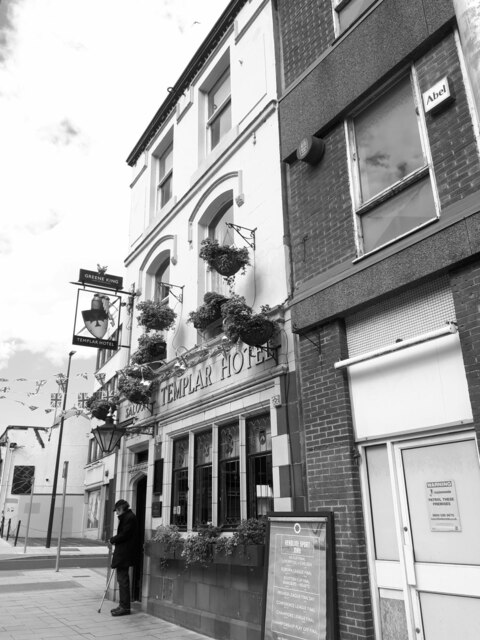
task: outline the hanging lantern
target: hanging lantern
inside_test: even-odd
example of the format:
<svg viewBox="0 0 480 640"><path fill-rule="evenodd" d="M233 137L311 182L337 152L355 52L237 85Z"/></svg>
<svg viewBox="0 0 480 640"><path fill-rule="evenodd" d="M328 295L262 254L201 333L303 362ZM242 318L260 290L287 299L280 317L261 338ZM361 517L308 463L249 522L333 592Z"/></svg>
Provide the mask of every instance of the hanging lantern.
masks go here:
<svg viewBox="0 0 480 640"><path fill-rule="evenodd" d="M121 439L125 433L126 429L115 425L113 418L109 416L105 419L105 423L98 426L91 430L101 450L105 454L111 454L119 444Z"/></svg>

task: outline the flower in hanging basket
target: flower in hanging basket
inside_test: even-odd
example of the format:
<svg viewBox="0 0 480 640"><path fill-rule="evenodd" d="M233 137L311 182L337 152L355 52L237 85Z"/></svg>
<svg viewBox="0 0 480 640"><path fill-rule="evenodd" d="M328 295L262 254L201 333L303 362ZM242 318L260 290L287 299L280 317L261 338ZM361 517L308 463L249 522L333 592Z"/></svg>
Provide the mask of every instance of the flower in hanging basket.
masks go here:
<svg viewBox="0 0 480 640"><path fill-rule="evenodd" d="M199 257L206 261L211 269L213 269L221 275L225 277L233 277L241 268L245 274L245 267L250 264L249 257L249 253L247 247L238 248L233 245L220 245L216 239L206 238L201 243L201 248L199 253Z"/></svg>
<svg viewBox="0 0 480 640"><path fill-rule="evenodd" d="M150 402L153 389L153 382L125 376L119 380L119 384L118 386L119 392L131 402L137 404L145 405Z"/></svg>
<svg viewBox="0 0 480 640"><path fill-rule="evenodd" d="M204 296L204 303L198 307L196 311L190 312L187 322L192 322L195 328L201 331L205 330L210 325L217 320L221 318L221 307L229 299L224 296L215 292L207 292Z"/></svg>
<svg viewBox="0 0 480 640"><path fill-rule="evenodd" d="M275 323L268 318L263 307L261 313L254 314L252 308L247 305L243 296L233 295L222 307L222 311L223 323L226 336L234 343L240 339L246 344L250 346L261 346L271 338L275 329Z"/></svg>
<svg viewBox="0 0 480 640"><path fill-rule="evenodd" d="M149 381L153 380L155 376L155 372L148 366L136 365L135 364L126 367L119 372L123 377L127 377L136 378L140 380L145 380Z"/></svg>
<svg viewBox="0 0 480 640"><path fill-rule="evenodd" d="M109 400L103 399L96 394L94 394L88 398L86 402L86 406L90 411L94 417L100 420L104 420L116 410L117 401L113 399Z"/></svg>
<svg viewBox="0 0 480 640"><path fill-rule="evenodd" d="M143 364L158 360L164 360L166 357L166 343L162 334L157 332L151 333L153 334L147 333L141 335L138 342L138 348L131 357L132 364Z"/></svg>
<svg viewBox="0 0 480 640"><path fill-rule="evenodd" d="M144 326L147 332L152 330L157 331L165 331L172 327L175 321L177 314L167 304L151 300L146 300L141 302L136 306L137 310L141 312L137 318L139 325Z"/></svg>

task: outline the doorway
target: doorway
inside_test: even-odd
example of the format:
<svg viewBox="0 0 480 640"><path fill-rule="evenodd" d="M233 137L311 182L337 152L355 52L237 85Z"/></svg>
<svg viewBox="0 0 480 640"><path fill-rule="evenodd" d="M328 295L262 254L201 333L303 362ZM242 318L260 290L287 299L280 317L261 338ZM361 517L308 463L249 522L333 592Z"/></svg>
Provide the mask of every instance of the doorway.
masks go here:
<svg viewBox="0 0 480 640"><path fill-rule="evenodd" d="M480 494L480 467L475 434L466 433L373 445L364 448L365 462L363 473L365 507L370 516L367 521L373 597L378 640L450 640L454 638L473 640L480 638Z"/></svg>
<svg viewBox="0 0 480 640"><path fill-rule="evenodd" d="M142 476L136 484L136 489L135 512L137 518L138 528L138 542L137 553L133 569L132 590L132 601L141 601L142 593L143 561L143 547L145 535L146 498L147 484L147 476Z"/></svg>

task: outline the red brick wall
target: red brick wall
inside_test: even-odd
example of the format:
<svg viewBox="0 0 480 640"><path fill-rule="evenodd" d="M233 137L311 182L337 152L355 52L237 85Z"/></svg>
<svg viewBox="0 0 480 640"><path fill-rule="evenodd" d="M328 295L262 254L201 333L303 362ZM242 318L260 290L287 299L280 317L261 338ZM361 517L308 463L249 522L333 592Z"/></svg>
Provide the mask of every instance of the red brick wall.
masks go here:
<svg viewBox="0 0 480 640"><path fill-rule="evenodd" d="M309 510L333 509L335 517L336 566L340 638L344 640L355 640L373 638L373 631L363 517L358 466L354 454L354 441L348 385L345 373L336 371L333 366L335 362L345 357L347 352L344 325L340 321L322 327L320 334L312 332L306 337L300 336L300 373L304 420ZM320 344L321 356L315 345Z"/></svg>
<svg viewBox="0 0 480 640"><path fill-rule="evenodd" d="M334 32L331 0L278 0L279 15L281 19L284 83L286 88L301 75L328 47L334 39Z"/></svg>
<svg viewBox="0 0 480 640"><path fill-rule="evenodd" d="M426 120L429 142L440 200L442 208L455 202L480 189L480 167L471 118L466 97L464 84L453 34L449 35L431 49L416 64L421 92L424 92L448 74L451 89L455 95L455 101L437 114L426 113Z"/></svg>
<svg viewBox="0 0 480 640"><path fill-rule="evenodd" d="M325 137L326 151L319 165L313 167L303 162L297 162L290 167L289 184L289 217L295 282L303 281L355 256L353 221L348 174L346 146L343 124L340 124Z"/></svg>

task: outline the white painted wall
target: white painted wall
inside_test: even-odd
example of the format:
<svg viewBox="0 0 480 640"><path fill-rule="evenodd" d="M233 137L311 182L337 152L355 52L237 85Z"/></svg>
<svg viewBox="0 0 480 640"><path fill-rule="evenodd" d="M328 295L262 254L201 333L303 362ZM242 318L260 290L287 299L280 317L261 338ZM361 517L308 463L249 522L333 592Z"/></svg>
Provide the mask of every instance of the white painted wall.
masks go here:
<svg viewBox="0 0 480 640"><path fill-rule="evenodd" d="M11 516L11 530L16 531L18 521L21 521L19 536L25 535L27 521L30 508L30 495L11 495L14 466L30 465L35 467L35 484L29 537L45 538L47 530L49 516L58 442L59 428L55 427L50 434L42 431L40 435L45 445L43 449L32 429L24 430L9 429L8 434L9 441L18 443L15 449L4 448L3 453L5 460L2 471L0 501L0 506L7 518ZM52 536L57 536L59 531L63 493L63 482L62 473L64 460L69 462L66 495L66 505L63 532L64 537L68 536L81 537L83 516L84 468L88 452L88 435L90 431L90 421L82 417L65 419L60 459Z"/></svg>

